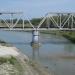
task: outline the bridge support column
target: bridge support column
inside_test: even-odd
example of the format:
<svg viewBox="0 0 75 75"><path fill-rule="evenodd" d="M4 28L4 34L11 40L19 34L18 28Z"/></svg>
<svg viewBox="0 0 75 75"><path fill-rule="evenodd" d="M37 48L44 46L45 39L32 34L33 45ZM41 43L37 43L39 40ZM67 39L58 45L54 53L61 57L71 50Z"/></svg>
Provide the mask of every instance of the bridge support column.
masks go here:
<svg viewBox="0 0 75 75"><path fill-rule="evenodd" d="M36 28L36 30L33 30L32 33L32 40L31 45L35 47L38 47L39 45L39 32Z"/></svg>
<svg viewBox="0 0 75 75"><path fill-rule="evenodd" d="M33 30L32 33L32 42L35 43L39 43L39 31L37 30Z"/></svg>

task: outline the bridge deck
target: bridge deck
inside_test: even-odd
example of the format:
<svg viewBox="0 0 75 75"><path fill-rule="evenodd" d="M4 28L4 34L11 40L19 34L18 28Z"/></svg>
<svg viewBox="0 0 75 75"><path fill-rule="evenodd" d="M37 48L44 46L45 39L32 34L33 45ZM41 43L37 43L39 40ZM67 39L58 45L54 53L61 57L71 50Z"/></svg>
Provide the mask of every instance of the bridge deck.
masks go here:
<svg viewBox="0 0 75 75"><path fill-rule="evenodd" d="M11 31L29 31L36 30L36 29L30 28L23 28L25 29L21 28L9 28L11 29L7 28L0 28L0 30L4 30ZM37 30L41 31L42 30L56 30L69 31L75 31L75 28L70 28L72 29L68 28L60 28L62 29L58 28L41 28L37 29Z"/></svg>

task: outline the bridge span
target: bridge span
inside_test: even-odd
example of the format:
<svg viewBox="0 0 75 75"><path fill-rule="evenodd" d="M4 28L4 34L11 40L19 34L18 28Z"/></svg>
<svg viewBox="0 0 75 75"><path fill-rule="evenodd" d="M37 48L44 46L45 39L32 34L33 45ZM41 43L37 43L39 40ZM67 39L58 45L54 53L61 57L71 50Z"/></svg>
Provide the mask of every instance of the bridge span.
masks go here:
<svg viewBox="0 0 75 75"><path fill-rule="evenodd" d="M0 21L2 21L2 23L0 23L0 30L4 30L17 31L32 31L32 43L38 43L39 41L39 31L44 30L60 30L64 31L62 30L67 31L75 31L75 13L66 13L62 12L64 13L55 12L51 12L47 13L44 17L42 17L39 23L37 24L39 25L35 25L31 22L32 21L27 18L27 22L28 21L26 25L25 21L24 16L22 12L0 12ZM10 15L11 18L9 19L7 18L6 20L3 16L7 15L5 16L9 15L8 16ZM22 24L20 25L17 23L21 20L22 20ZM15 15L19 15L18 16L16 19L16 21L14 17ZM24 26L29 25L29 27L27 28ZM13 21L15 20L15 22Z"/></svg>
<svg viewBox="0 0 75 75"><path fill-rule="evenodd" d="M72 29L66 28L40 28L38 29L34 28L36 29L32 28L23 28L25 29L19 28L9 28L11 29L7 28L0 28L0 30L11 31L35 31L33 30L38 31L36 30L41 31L43 31L41 30L48 31L46 30L53 31L51 30L55 31L59 30L60 31L75 31L75 28L70 28Z"/></svg>

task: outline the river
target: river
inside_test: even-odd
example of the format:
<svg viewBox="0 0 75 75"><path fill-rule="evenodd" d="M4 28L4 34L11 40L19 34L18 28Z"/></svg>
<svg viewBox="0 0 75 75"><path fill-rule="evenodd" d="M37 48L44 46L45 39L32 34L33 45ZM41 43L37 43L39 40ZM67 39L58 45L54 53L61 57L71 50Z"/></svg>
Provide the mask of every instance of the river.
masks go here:
<svg viewBox="0 0 75 75"><path fill-rule="evenodd" d="M39 48L32 48L30 44L31 40L32 40L32 36L31 32L23 32L7 31L2 31L1 29L0 34L0 39L3 40L12 45L15 46L24 53L30 58L36 61L41 64L46 68L51 71L54 72L55 75L75 75L75 44L73 44L68 40L63 37L55 35L47 34L40 33L40 39L39 37L40 43L41 44Z"/></svg>

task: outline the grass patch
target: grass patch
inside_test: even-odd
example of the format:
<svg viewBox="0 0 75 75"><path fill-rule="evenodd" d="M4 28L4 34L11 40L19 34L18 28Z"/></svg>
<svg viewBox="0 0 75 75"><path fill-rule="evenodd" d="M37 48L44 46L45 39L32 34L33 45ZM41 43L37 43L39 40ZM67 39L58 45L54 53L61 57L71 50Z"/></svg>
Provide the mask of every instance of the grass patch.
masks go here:
<svg viewBox="0 0 75 75"><path fill-rule="evenodd" d="M12 57L0 57L0 64L6 63L10 62L9 63L13 65L15 64L16 61L17 63L17 59L15 57L11 56Z"/></svg>
<svg viewBox="0 0 75 75"><path fill-rule="evenodd" d="M17 58L12 56L8 57L0 57L0 65L4 64L5 63L11 65L9 64L13 65L13 67L20 73L17 75L23 75L23 69L20 62L18 62Z"/></svg>

